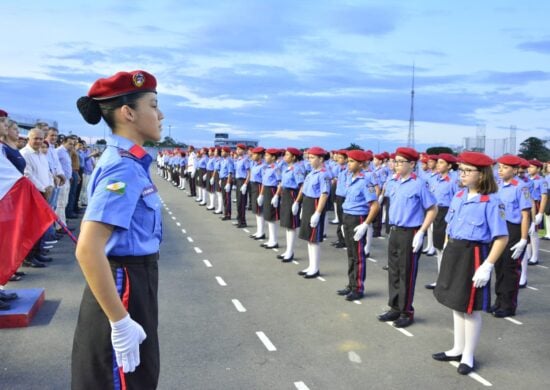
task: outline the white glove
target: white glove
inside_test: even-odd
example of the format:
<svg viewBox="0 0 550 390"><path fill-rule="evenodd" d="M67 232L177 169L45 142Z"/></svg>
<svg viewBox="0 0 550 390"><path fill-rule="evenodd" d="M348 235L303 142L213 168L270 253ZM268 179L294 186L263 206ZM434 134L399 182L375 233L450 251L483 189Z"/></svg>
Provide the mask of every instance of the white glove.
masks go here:
<svg viewBox="0 0 550 390"><path fill-rule="evenodd" d="M124 373L136 371L134 370L140 363L140 357L139 346L146 338L146 334L141 325L131 319L129 314L122 319L116 322L110 322L111 326L111 339L118 367L122 367Z"/></svg>
<svg viewBox="0 0 550 390"><path fill-rule="evenodd" d="M222 185L222 180L220 179L218 183L218 184L221 189Z"/></svg>
<svg viewBox="0 0 550 390"><path fill-rule="evenodd" d="M413 252L415 253L421 250L422 248L423 241L425 232L421 230L419 230L415 235L413 239L412 244Z"/></svg>
<svg viewBox="0 0 550 390"><path fill-rule="evenodd" d="M474 283L474 287L479 288L483 287L489 282L494 265L488 261L484 261L480 267L476 271L472 279L473 283Z"/></svg>
<svg viewBox="0 0 550 390"><path fill-rule="evenodd" d="M292 213L295 217L298 213L300 208L300 206L298 202L294 202L291 208Z"/></svg>
<svg viewBox="0 0 550 390"><path fill-rule="evenodd" d="M210 185L214 185L215 180L213 176L210 178Z"/></svg>
<svg viewBox="0 0 550 390"><path fill-rule="evenodd" d="M240 191L242 195L246 195L247 190L247 186L248 185L244 184L240 187Z"/></svg>
<svg viewBox="0 0 550 390"><path fill-rule="evenodd" d="M205 174L202 176L202 180L205 181L206 181L207 177L207 174Z"/></svg>
<svg viewBox="0 0 550 390"><path fill-rule="evenodd" d="M526 239L520 239L520 241L518 242L509 249L514 252L511 254L512 259L518 259L524 250L528 243Z"/></svg>
<svg viewBox="0 0 550 390"><path fill-rule="evenodd" d="M263 195L259 195L257 199L257 203L259 207L260 205L260 208L263 204L264 197Z"/></svg>
<svg viewBox="0 0 550 390"><path fill-rule="evenodd" d="M279 199L279 197L276 193L276 195L274 195L271 201L271 204L274 208L278 207Z"/></svg>
<svg viewBox="0 0 550 390"><path fill-rule="evenodd" d="M542 221L543 217L543 214L541 213L537 213L539 214L536 214L534 221L535 225L540 225Z"/></svg>
<svg viewBox="0 0 550 390"><path fill-rule="evenodd" d="M320 220L320 218L321 214L316 211L316 212L313 213L310 219L310 227L315 228L316 228Z"/></svg>
<svg viewBox="0 0 550 390"><path fill-rule="evenodd" d="M361 223L354 228L354 233L355 231L353 238L356 241L360 241L366 233L368 229L368 225L365 223Z"/></svg>
<svg viewBox="0 0 550 390"><path fill-rule="evenodd" d="M384 198L381 194L378 198L378 203L381 205L383 202Z"/></svg>
<svg viewBox="0 0 550 390"><path fill-rule="evenodd" d="M536 226L534 222L533 221L530 225L530 227L528 231L529 236L530 235L534 235L536 232Z"/></svg>
<svg viewBox="0 0 550 390"><path fill-rule="evenodd" d="M343 223L340 228L341 232L343 237L345 238L345 231Z"/></svg>
<svg viewBox="0 0 550 390"><path fill-rule="evenodd" d="M225 192L230 192L231 188L231 184L230 183L226 183L226 185L224 187Z"/></svg>

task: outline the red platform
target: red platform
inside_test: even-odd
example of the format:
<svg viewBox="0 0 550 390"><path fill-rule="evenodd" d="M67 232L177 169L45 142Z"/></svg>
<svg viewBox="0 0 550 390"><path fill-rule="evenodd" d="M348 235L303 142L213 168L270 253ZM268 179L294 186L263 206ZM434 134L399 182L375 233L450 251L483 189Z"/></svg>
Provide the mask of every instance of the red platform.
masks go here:
<svg viewBox="0 0 550 390"><path fill-rule="evenodd" d="M5 293L16 292L19 298L8 302L11 306L10 310L4 311L0 311L0 328L26 327L30 325L31 320L43 303L45 299L45 290L41 288L35 288L31 289L4 290Z"/></svg>

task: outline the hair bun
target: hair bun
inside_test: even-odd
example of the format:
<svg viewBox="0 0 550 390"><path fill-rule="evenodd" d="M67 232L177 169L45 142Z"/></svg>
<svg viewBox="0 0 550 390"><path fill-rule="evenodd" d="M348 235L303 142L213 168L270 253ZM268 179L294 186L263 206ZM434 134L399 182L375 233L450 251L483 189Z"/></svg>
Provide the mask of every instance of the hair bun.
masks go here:
<svg viewBox="0 0 550 390"><path fill-rule="evenodd" d="M77 107L82 116L87 123L94 125L100 122L101 118L101 110L98 102L95 100L87 96L82 96L77 101Z"/></svg>

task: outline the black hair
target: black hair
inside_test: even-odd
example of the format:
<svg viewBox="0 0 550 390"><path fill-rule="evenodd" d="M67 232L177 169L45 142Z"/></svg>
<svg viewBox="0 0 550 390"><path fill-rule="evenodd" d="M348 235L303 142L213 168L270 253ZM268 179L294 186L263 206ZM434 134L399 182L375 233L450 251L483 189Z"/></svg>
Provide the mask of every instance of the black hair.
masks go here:
<svg viewBox="0 0 550 390"><path fill-rule="evenodd" d="M126 105L133 109L136 109L137 103L138 100L148 92L137 92L135 93L129 94L105 100L97 100L87 96L83 96L77 100L77 107L82 116L87 123L94 125L100 122L102 117L112 131L115 128L114 115L115 110L125 105Z"/></svg>

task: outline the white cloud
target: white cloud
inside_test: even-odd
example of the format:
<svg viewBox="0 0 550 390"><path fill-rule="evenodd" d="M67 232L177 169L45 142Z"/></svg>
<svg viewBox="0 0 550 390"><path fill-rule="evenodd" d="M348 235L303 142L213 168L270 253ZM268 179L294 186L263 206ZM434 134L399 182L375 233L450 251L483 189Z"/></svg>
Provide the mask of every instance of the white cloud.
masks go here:
<svg viewBox="0 0 550 390"><path fill-rule="evenodd" d="M323 138L341 135L338 133L322 131L310 131L288 130L274 130L276 131L263 132L259 134L260 138L275 138L291 140L304 140L304 138L313 138L318 137Z"/></svg>
<svg viewBox="0 0 550 390"><path fill-rule="evenodd" d="M215 97L202 97L188 88L182 85L159 85L158 89L161 93L178 96L188 100L177 104L179 107L190 107L204 109L235 109L254 106L259 106L263 104L263 101L257 100L248 100L229 98L224 95L222 95Z"/></svg>

